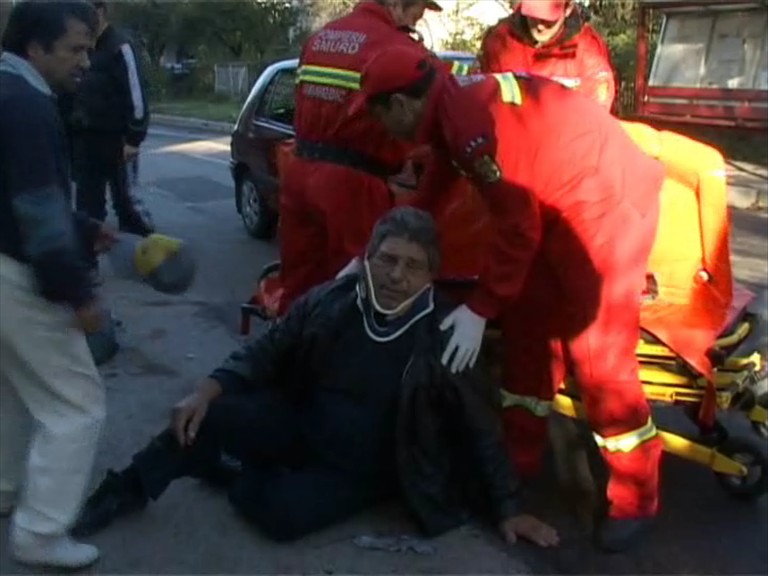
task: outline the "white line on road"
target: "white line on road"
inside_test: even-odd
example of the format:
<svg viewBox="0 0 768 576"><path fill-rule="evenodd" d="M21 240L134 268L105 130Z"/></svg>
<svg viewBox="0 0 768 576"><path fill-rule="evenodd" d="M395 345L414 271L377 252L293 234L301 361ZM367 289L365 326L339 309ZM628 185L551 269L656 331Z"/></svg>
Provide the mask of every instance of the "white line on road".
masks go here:
<svg viewBox="0 0 768 576"><path fill-rule="evenodd" d="M220 164L228 165L230 161L204 154L199 153L195 153L195 151L203 152L213 150L214 152L229 151L229 146L219 142L211 141L194 141L192 142L186 142L159 147L148 150L145 152L151 154L178 153L188 157L212 162Z"/></svg>
<svg viewBox="0 0 768 576"><path fill-rule="evenodd" d="M178 139L188 139L193 138L202 141L218 141L224 143L230 140L230 136L223 136L202 131L181 130L150 128L148 132L149 136L153 136Z"/></svg>
<svg viewBox="0 0 768 576"><path fill-rule="evenodd" d="M160 147L154 150L175 152L179 151L183 152L187 150L195 151L196 150L206 150L214 149L218 151L229 151L231 146L212 140L202 140L200 141L183 142Z"/></svg>
<svg viewBox="0 0 768 576"><path fill-rule="evenodd" d="M191 158L225 165L229 165L229 161L218 158L207 156L201 154L197 154L179 151L178 153L184 156ZM153 149L144 152L144 154L162 154L172 152L164 149Z"/></svg>
<svg viewBox="0 0 768 576"><path fill-rule="evenodd" d="M184 152L180 152L178 153L190 158L202 160L225 165L229 165L229 161L218 158L207 156L200 154L196 154ZM168 151L163 150L152 150L148 152L151 154L160 154Z"/></svg>

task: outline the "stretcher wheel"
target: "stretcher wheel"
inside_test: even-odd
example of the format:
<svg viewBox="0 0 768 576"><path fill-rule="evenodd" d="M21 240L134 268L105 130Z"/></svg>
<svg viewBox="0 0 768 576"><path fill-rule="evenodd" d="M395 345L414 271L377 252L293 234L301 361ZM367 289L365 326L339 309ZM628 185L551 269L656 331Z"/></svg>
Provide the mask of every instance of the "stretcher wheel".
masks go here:
<svg viewBox="0 0 768 576"><path fill-rule="evenodd" d="M747 468L747 475L743 477L720 473L715 473L720 484L730 496L738 500L750 501L758 498L768 492L768 459L760 446L747 440L738 438L732 438L717 447L717 452L740 463Z"/></svg>

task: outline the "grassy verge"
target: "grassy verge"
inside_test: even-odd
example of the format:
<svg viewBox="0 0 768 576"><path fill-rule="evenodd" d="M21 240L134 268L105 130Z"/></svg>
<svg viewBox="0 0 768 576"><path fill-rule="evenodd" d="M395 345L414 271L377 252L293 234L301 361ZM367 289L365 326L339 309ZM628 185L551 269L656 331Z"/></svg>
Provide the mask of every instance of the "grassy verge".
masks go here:
<svg viewBox="0 0 768 576"><path fill-rule="evenodd" d="M194 118L217 122L234 122L238 115L242 105L240 101L232 100L180 99L157 102L152 107L154 113L161 114L171 115L190 118Z"/></svg>

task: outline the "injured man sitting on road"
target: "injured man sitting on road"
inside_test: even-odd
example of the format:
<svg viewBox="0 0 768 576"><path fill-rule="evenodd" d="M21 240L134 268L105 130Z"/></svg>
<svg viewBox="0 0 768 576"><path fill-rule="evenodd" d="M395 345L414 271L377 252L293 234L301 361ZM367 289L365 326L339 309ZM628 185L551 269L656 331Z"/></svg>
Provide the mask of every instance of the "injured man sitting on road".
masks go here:
<svg viewBox="0 0 768 576"><path fill-rule="evenodd" d="M427 213L407 206L393 209L376 224L360 275L349 275L315 288L294 303L288 313L201 382L197 390L174 407L171 426L132 458L132 464L119 473L111 472L88 500L74 531L85 536L109 525L116 517L141 509L160 496L174 479L186 476L209 479L225 454L242 463L228 483L229 499L234 508L274 540L289 541L334 524L386 498L400 495L426 534L435 535L462 524L476 504L490 513L509 543L523 538L545 547L559 544L556 530L519 509L517 483L502 444L499 391L475 369L452 375L440 362L444 344L439 322L454 306L441 307L431 281L440 264L436 224Z"/></svg>

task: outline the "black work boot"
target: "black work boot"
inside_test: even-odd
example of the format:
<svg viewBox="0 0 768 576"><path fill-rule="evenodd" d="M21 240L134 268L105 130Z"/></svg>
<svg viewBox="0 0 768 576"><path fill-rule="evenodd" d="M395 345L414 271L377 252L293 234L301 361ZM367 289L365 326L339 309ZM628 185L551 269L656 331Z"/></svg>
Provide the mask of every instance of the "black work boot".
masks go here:
<svg viewBox="0 0 768 576"><path fill-rule="evenodd" d="M147 505L148 499L144 493L135 471L130 468L120 474L110 470L105 478L91 496L87 499L71 533L74 537L86 537L107 527L117 518L142 509Z"/></svg>
<svg viewBox="0 0 768 576"><path fill-rule="evenodd" d="M600 526L596 536L597 542L597 546L602 550L609 553L618 553L623 552L636 545L649 531L654 521L654 517L625 518L621 519L607 517Z"/></svg>

